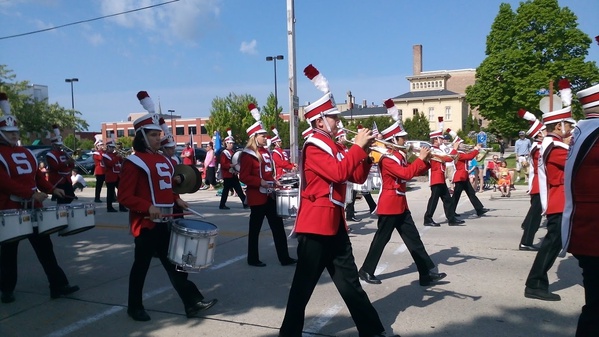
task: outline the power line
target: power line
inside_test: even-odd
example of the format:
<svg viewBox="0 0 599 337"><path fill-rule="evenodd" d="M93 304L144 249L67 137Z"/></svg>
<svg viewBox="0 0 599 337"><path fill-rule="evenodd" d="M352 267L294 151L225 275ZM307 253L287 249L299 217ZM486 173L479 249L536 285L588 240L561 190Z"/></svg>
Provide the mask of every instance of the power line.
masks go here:
<svg viewBox="0 0 599 337"><path fill-rule="evenodd" d="M108 15L90 19L78 21L66 24L44 29L34 31L30 32L13 35L8 36L0 37L0 41L1 40L19 37L43 32L57 29L66 27L80 24L99 20L107 18L126 14L152 8L169 4L174 2L178 2L180 0L172 0L161 3L144 7L126 11Z"/></svg>

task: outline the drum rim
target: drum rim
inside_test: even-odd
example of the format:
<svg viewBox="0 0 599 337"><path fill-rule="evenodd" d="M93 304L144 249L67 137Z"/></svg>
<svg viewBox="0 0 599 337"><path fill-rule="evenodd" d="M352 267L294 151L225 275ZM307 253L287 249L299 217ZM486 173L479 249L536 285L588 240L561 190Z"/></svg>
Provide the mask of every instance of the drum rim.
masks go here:
<svg viewBox="0 0 599 337"><path fill-rule="evenodd" d="M283 195L287 196L290 195L299 195L299 188L292 188L290 189L279 189L275 191L275 193L278 197L278 195Z"/></svg>
<svg viewBox="0 0 599 337"><path fill-rule="evenodd" d="M212 237L218 235L218 227L212 223L199 220L191 219L177 219L171 223L171 231L180 234L185 234L190 237ZM213 226L215 228L205 231L199 232L198 230L181 225L177 224L183 221L199 222Z"/></svg>

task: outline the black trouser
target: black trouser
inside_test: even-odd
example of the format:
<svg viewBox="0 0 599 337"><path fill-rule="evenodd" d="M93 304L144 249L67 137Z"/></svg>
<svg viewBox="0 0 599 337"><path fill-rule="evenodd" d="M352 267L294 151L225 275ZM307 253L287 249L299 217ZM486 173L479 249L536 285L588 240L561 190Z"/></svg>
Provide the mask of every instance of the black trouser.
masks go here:
<svg viewBox="0 0 599 337"><path fill-rule="evenodd" d="M585 304L579 317L577 329L575 337L594 337L599 336L599 256L587 256L574 254L574 256L578 259L579 265L582 269L583 280L583 284L585 292Z"/></svg>
<svg viewBox="0 0 599 337"><path fill-rule="evenodd" d="M355 202L358 191L354 190L352 190L352 201L346 205L346 218L349 219L354 217L355 215ZM360 192L363 196L367 203L369 207L370 212L372 212L376 207L377 206L370 192Z"/></svg>
<svg viewBox="0 0 599 337"><path fill-rule="evenodd" d="M36 233L28 237L29 242L33 248L38 259L43 268L48 280L51 291L57 290L69 284L65 274L58 264L56 257L53 250L53 245L49 235L39 235ZM14 291L17 280L17 257L19 241L4 243L0 245L0 290L4 293L10 293Z"/></svg>
<svg viewBox="0 0 599 337"><path fill-rule="evenodd" d="M216 167L207 167L206 170L205 184L208 185L212 185L212 186L216 185L215 168Z"/></svg>
<svg viewBox="0 0 599 337"><path fill-rule="evenodd" d="M223 178L223 186L220 203L220 207L226 206L226 204L230 189L234 189L243 204L245 204L245 199L246 197L243 191L238 178L235 174L232 178Z"/></svg>
<svg viewBox="0 0 599 337"><path fill-rule="evenodd" d="M465 192L478 215L484 207L476 195L476 193L469 181L458 181L454 183L454 192L452 198L452 211L454 215L459 202L462 191L466 191Z"/></svg>
<svg viewBox="0 0 599 337"><path fill-rule="evenodd" d="M100 200L100 196L102 188L104 184L105 179L105 175L95 175L96 179L95 194L95 201Z"/></svg>
<svg viewBox="0 0 599 337"><path fill-rule="evenodd" d="M367 255L361 269L373 275L377 266L384 249L390 239L394 229L399 233L416 265L420 276L428 275L429 271L435 267L426 250L414 223L410 211L406 210L404 213L395 215L379 215L377 226L377 230L372 241Z"/></svg>
<svg viewBox="0 0 599 337"><path fill-rule="evenodd" d="M325 267L348 308L355 323L360 336L373 336L383 333L384 329L377 312L360 284L351 244L342 219L339 225L337 235L327 236L312 234L298 234L298 261L290 290L284 318L279 334L280 337L301 337L305 318L305 309Z"/></svg>
<svg viewBox="0 0 599 337"><path fill-rule="evenodd" d="M247 263L257 263L259 260L259 248L258 250L259 236L264 218L266 217L271 230L278 258L281 263L285 262L290 258L288 250L287 238L282 218L276 214L276 201L269 196L266 203L258 206L251 206L251 212L249 220L248 249Z"/></svg>
<svg viewBox="0 0 599 337"><path fill-rule="evenodd" d="M183 302L185 308L189 308L204 298L194 283L188 280L188 273L177 271L175 265L169 261L167 257L170 238L170 232L167 223L157 223L153 229L142 229L139 236L135 238L135 251L134 262L131 269L129 280L128 305L129 309L142 309L143 305L142 296L145 279L154 253L156 253L168 275L171 283Z"/></svg>
<svg viewBox="0 0 599 337"><path fill-rule="evenodd" d="M452 209L452 199L448 189L445 183L433 185L430 187L431 191L431 195L428 201L427 208L424 217L424 221L425 223L433 221L433 217L438 203L439 198L441 198L443 203L444 212L446 217L449 222L452 222L456 220L454 211Z"/></svg>
<svg viewBox="0 0 599 337"><path fill-rule="evenodd" d="M106 182L107 190L106 203L107 201L107 209L113 209L112 203L117 201L117 190L118 188L119 182L118 180L114 182ZM119 209L124 211L124 207L119 204Z"/></svg>
<svg viewBox="0 0 599 337"><path fill-rule="evenodd" d="M526 286L530 288L539 289L547 291L549 286L548 277L547 273L552 266L562 248L561 237L561 229L562 213L553 214L547 215L547 233L536 256L526 281Z"/></svg>
<svg viewBox="0 0 599 337"><path fill-rule="evenodd" d="M82 184L78 182L74 184L73 187L74 190L79 189L82 191L86 186L82 185Z"/></svg>
<svg viewBox="0 0 599 337"><path fill-rule="evenodd" d="M539 228L542 218L542 206L540 196L540 194L530 194L530 207L524 220L522 224L523 229L524 229L520 243L524 245L533 245L533 241L536 234Z"/></svg>

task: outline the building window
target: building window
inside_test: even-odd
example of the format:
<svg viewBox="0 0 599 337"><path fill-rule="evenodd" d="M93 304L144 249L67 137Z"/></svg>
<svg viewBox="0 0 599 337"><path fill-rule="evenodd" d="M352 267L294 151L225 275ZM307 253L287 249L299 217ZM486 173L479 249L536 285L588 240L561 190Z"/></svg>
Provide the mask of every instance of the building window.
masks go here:
<svg viewBox="0 0 599 337"><path fill-rule="evenodd" d="M188 126L188 134L198 135L197 134L197 127L195 126Z"/></svg>
<svg viewBox="0 0 599 337"><path fill-rule="evenodd" d="M114 130L106 130L106 139L112 139L114 135Z"/></svg>
<svg viewBox="0 0 599 337"><path fill-rule="evenodd" d="M176 129L176 135L184 135L185 133L184 134L185 127L183 126L178 126L174 129Z"/></svg>
<svg viewBox="0 0 599 337"><path fill-rule="evenodd" d="M451 106L446 106L445 109L445 120L450 120L452 119L451 112Z"/></svg>
<svg viewBox="0 0 599 337"><path fill-rule="evenodd" d="M203 124L200 128L201 134L205 135L209 133L208 132L204 125Z"/></svg>
<svg viewBox="0 0 599 337"><path fill-rule="evenodd" d="M419 112L417 108L414 108L412 112L413 113L413 117L414 116L418 115Z"/></svg>
<svg viewBox="0 0 599 337"><path fill-rule="evenodd" d="M434 107L429 107L428 110L428 117L429 121L433 121L435 120L435 116Z"/></svg>
<svg viewBox="0 0 599 337"><path fill-rule="evenodd" d="M133 129L128 129L128 136L131 137L135 137L135 130Z"/></svg>
<svg viewBox="0 0 599 337"><path fill-rule="evenodd" d="M125 137L124 136L124 130L122 129L118 129L117 132L117 138Z"/></svg>
<svg viewBox="0 0 599 337"><path fill-rule="evenodd" d="M402 109L398 109L398 114L400 119L402 119Z"/></svg>

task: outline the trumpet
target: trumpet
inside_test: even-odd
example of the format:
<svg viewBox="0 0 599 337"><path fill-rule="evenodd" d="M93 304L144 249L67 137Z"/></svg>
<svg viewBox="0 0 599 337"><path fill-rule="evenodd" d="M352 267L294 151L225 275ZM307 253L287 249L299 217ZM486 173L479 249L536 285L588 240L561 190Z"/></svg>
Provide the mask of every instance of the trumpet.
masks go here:
<svg viewBox="0 0 599 337"><path fill-rule="evenodd" d="M61 147L64 153L67 157L69 161L71 161L86 175L90 174L89 173L89 171L75 160L69 153L75 153L75 151L63 144Z"/></svg>
<svg viewBox="0 0 599 337"><path fill-rule="evenodd" d="M132 150L126 150L119 148L115 148L115 152L120 156L124 158L128 156L132 153Z"/></svg>
<svg viewBox="0 0 599 337"><path fill-rule="evenodd" d="M403 151L405 152L409 152L411 148L411 146L402 146L391 142L378 139L375 139L373 144L374 145L369 148L373 149L373 147L384 148L387 146L392 147L397 150ZM344 128L342 129L347 133L358 134L355 131ZM349 140L347 141L353 144L354 144L354 142Z"/></svg>

